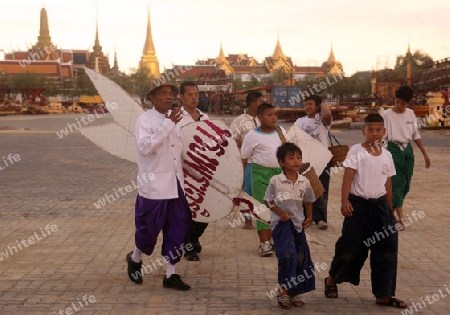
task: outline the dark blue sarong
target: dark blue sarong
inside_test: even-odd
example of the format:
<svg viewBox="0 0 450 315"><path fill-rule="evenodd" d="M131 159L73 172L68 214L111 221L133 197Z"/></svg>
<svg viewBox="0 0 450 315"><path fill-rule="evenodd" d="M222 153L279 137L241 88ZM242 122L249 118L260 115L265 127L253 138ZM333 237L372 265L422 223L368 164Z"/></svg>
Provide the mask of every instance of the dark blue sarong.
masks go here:
<svg viewBox="0 0 450 315"><path fill-rule="evenodd" d="M191 219L191 213L183 191L177 180L179 197L174 199L166 199L158 200L148 199L138 195L136 200L135 209L135 225L136 229L135 236L135 244L141 251L147 255L152 255L159 234L162 229L163 235L163 242L161 250L162 256L167 257L171 265L179 262L184 252L183 250L187 243L187 234Z"/></svg>
<svg viewBox="0 0 450 315"><path fill-rule="evenodd" d="M388 297L395 296L396 286L397 261L398 249L398 232L395 228L395 220L392 212L384 196L377 199L365 199L354 195L350 195L349 200L353 208L353 214L349 217L345 217L342 229L342 235L337 241L335 247L335 254L332 261L329 273L336 283L349 282L354 285L359 285L360 279L360 272L368 255L369 248L371 250L370 257L372 292L376 298Z"/></svg>
<svg viewBox="0 0 450 315"><path fill-rule="evenodd" d="M315 290L315 275L313 262L312 262L309 249L304 231L299 233L295 228L292 220L284 221L280 221L273 229L272 234L276 250L276 254L278 261L278 286L286 289L289 295L293 297L310 291Z"/></svg>

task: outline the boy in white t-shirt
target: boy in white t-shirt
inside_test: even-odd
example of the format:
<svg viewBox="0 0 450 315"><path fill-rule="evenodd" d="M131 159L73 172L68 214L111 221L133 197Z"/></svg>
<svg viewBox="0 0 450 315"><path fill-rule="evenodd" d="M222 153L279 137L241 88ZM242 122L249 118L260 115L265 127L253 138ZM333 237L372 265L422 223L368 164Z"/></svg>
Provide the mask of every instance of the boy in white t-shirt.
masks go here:
<svg viewBox="0 0 450 315"><path fill-rule="evenodd" d="M305 111L307 115L298 119L294 124L315 139L319 141L327 148L331 145L329 138L330 138L328 128L331 126L332 118L331 112L327 108L322 102L322 97L313 94L306 97L304 103ZM328 229L327 216L328 194L330 179L330 172L331 164L329 163L320 175L319 179L324 188L324 193L313 203L313 220L319 229Z"/></svg>
<svg viewBox="0 0 450 315"><path fill-rule="evenodd" d="M257 91L250 91L247 95L245 100L247 107L243 114L240 115L233 120L230 126L230 130L234 139L239 149L241 149L243 142L243 140L250 130L253 130L261 125L258 117L257 116L257 109L263 102L261 93ZM252 162L250 158L244 170L244 185L243 189L247 194L252 195L251 186L251 168ZM253 229L251 217L244 215L245 223L243 229Z"/></svg>
<svg viewBox="0 0 450 315"><path fill-rule="evenodd" d="M274 107L267 103L262 103L257 110L257 115L260 121L261 126L250 131L245 137L241 149L241 155L245 170L248 159L252 160L251 174L252 196L261 203L264 203L264 196L271 177L280 174L282 170L279 165L276 155L277 150L285 141L289 142L289 139L284 128L277 126L277 116ZM256 228L260 242L260 257L272 256L273 252L273 247L270 242L271 238L271 229L270 225L258 220L256 222Z"/></svg>
<svg viewBox="0 0 450 315"><path fill-rule="evenodd" d="M413 110L406 107L413 97L413 90L408 86L401 86L396 90L395 107L383 112L386 133L385 138L388 142L387 150L391 153L394 160L396 175L392 177L393 197L393 208L397 215L398 222L402 225L401 231L405 229L406 225L403 219L403 205L404 199L409 191L414 167L414 154L410 143L412 139L422 152L425 162L425 167L429 168L430 164L430 160L422 143L420 134L418 130L417 120Z"/></svg>
<svg viewBox="0 0 450 315"><path fill-rule="evenodd" d="M344 162L345 171L342 185L341 200L341 212L345 217L343 224L342 233L335 246L335 252L328 276L325 280L325 297L330 298L338 298L338 292L337 283L348 282L357 286L360 281L360 272L368 255L369 248L371 250L370 257L372 292L376 298L376 304L406 309L407 303L395 298L398 248L398 230L401 224L396 224L392 210L392 192L391 177L396 174L394 164L391 154L385 149L381 147L381 142L385 133L383 118L378 114L369 114L364 121L363 133L367 140L363 143L354 145L350 150L347 158Z"/></svg>

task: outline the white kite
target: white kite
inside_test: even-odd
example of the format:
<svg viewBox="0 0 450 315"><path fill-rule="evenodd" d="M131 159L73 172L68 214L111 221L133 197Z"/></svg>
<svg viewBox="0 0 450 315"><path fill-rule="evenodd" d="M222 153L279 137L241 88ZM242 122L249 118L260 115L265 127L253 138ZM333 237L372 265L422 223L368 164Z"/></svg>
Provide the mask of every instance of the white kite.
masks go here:
<svg viewBox="0 0 450 315"><path fill-rule="evenodd" d="M292 142L299 146L302 151L302 163L310 163L318 175L322 174L323 171L330 160L332 156L331 152L319 141L310 136L306 132L294 125L288 130L288 135Z"/></svg>

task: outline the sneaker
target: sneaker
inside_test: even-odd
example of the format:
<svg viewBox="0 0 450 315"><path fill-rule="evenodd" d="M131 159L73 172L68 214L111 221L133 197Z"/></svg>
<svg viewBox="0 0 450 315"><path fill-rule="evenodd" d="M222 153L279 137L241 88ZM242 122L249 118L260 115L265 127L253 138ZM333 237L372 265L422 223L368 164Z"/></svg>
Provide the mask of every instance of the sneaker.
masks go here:
<svg viewBox="0 0 450 315"><path fill-rule="evenodd" d="M322 220L320 220L317 224L318 228L324 230L322 229L327 229L328 226L326 222Z"/></svg>
<svg viewBox="0 0 450 315"><path fill-rule="evenodd" d="M260 256L263 257L267 257L272 255L273 253L273 248L270 242L268 241L264 241L266 242L262 242L259 247Z"/></svg>
<svg viewBox="0 0 450 315"><path fill-rule="evenodd" d="M168 279L165 275L163 281L163 287L166 288L172 288L176 290L178 290L185 291L190 289L191 288L189 285L182 281L180 275L176 274L172 274Z"/></svg>
<svg viewBox="0 0 450 315"><path fill-rule="evenodd" d="M126 259L128 265L127 272L129 277L131 281L137 284L141 284L143 281L141 269L142 265L142 260L138 263L134 262L131 258L133 252L131 252L127 254Z"/></svg>
<svg viewBox="0 0 450 315"><path fill-rule="evenodd" d="M270 243L271 247L271 251L274 253L276 253L276 249L274 244L271 242Z"/></svg>

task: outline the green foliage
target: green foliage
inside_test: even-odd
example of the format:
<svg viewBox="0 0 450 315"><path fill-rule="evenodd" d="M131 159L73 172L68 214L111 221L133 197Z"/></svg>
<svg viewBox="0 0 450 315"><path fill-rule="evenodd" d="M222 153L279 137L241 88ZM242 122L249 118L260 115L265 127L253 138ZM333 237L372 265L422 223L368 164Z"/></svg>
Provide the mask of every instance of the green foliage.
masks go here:
<svg viewBox="0 0 450 315"><path fill-rule="evenodd" d="M141 100L141 104L145 104L146 102L147 94L152 83L155 79L155 77L151 74L149 70L145 68L141 69L140 69L135 73L131 75L130 76L131 81L132 85L132 94L134 94L138 95Z"/></svg>
<svg viewBox="0 0 450 315"><path fill-rule="evenodd" d="M393 70L392 74L394 78L402 78L406 79L407 65L408 60L411 59L411 75L413 79L418 76L423 72L431 65L433 64L433 60L431 56L426 53L419 50L416 50L413 54L407 53L404 55L398 55L396 60L396 64Z"/></svg>
<svg viewBox="0 0 450 315"><path fill-rule="evenodd" d="M327 98L348 98L357 95L361 96L369 94L371 91L371 77L370 72L364 73L359 72L349 77L342 75L335 74L324 77L307 76L296 83L302 87L302 91L307 92L310 94L317 94Z"/></svg>

